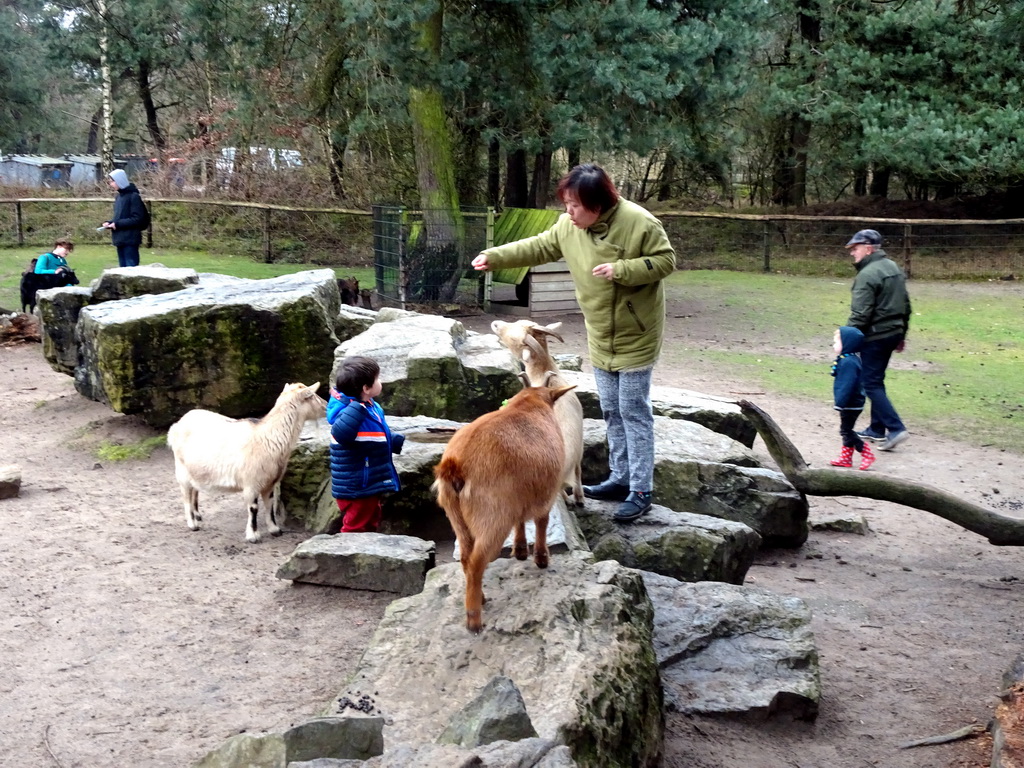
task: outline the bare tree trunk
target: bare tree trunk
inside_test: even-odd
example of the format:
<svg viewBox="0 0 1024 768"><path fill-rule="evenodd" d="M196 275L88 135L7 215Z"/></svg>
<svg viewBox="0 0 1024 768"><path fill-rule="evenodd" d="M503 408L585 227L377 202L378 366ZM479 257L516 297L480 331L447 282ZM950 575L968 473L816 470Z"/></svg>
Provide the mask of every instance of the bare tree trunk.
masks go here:
<svg viewBox="0 0 1024 768"><path fill-rule="evenodd" d="M738 404L746 418L754 425L775 462L792 485L801 493L816 496L855 496L893 502L935 514L966 529L985 537L994 545L1024 546L1024 519L1006 517L989 509L957 497L938 488L878 473L810 468L796 447L768 414L751 402L742 399Z"/></svg>
<svg viewBox="0 0 1024 768"><path fill-rule="evenodd" d="M140 98L145 114L147 127L152 141L158 153L161 162L165 161L166 140L159 126L158 117L158 110L153 100L150 72L150 60L143 56L137 63L136 78Z"/></svg>
<svg viewBox="0 0 1024 768"><path fill-rule="evenodd" d="M552 152L545 141L545 147L541 152L536 154L534 160L534 169L530 192L529 207L540 209L547 208L552 156Z"/></svg>
<svg viewBox="0 0 1024 768"><path fill-rule="evenodd" d="M487 198L489 206L498 207L501 202L500 197L501 193L500 186L500 144L496 138L492 138L488 144Z"/></svg>
<svg viewBox="0 0 1024 768"><path fill-rule="evenodd" d="M506 207L528 208L528 183L526 165L526 152L522 149L518 149L506 154L506 180L504 200Z"/></svg>
<svg viewBox="0 0 1024 768"><path fill-rule="evenodd" d="M886 198L888 194L888 189L891 176L891 169L886 167L876 167L873 170L869 191L870 195Z"/></svg>
<svg viewBox="0 0 1024 768"><path fill-rule="evenodd" d="M93 114L90 120L90 125L87 138L87 143L86 154L96 154L99 147L99 136L100 122L102 118L102 108L98 108Z"/></svg>
<svg viewBox="0 0 1024 768"><path fill-rule="evenodd" d="M99 41L101 80L102 84L101 93L102 131L101 166L104 177L114 169L112 115L112 91L113 87L109 59L109 44L106 0L97 0L97 10L99 14L102 32Z"/></svg>

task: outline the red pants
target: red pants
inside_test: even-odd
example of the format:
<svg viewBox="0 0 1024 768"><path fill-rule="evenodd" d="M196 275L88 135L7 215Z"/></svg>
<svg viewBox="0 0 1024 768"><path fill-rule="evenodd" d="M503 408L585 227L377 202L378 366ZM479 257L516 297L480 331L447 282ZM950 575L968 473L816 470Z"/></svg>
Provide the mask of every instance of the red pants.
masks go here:
<svg viewBox="0 0 1024 768"><path fill-rule="evenodd" d="M382 517L382 503L379 495L354 499L336 499L337 505L343 517L341 532L376 532Z"/></svg>

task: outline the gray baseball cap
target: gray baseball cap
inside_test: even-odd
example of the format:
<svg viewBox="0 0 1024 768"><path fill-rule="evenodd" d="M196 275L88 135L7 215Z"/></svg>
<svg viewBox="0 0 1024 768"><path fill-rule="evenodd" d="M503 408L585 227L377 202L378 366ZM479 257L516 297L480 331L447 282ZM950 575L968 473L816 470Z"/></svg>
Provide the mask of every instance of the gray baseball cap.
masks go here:
<svg viewBox="0 0 1024 768"><path fill-rule="evenodd" d="M865 229L857 232L844 247L848 248L858 244L863 244L880 245L882 240L881 235L877 231L870 229Z"/></svg>

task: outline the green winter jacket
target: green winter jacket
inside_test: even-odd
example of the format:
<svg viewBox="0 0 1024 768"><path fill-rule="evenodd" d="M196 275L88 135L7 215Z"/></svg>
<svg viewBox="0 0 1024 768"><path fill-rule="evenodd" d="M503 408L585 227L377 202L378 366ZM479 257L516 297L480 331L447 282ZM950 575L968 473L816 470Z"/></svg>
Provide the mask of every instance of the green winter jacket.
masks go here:
<svg viewBox="0 0 1024 768"><path fill-rule="evenodd" d="M656 217L637 204L621 198L586 231L575 227L567 214L563 214L550 229L538 235L484 251L490 269L537 265L565 259L573 279L576 297L584 316L592 365L610 372L650 367L656 362L661 348L665 322L665 298L662 280L676 268L676 258L663 227ZM592 269L602 263L614 263L613 280L593 276Z"/></svg>
<svg viewBox="0 0 1024 768"><path fill-rule="evenodd" d="M901 268L880 249L876 249L873 253L856 264L857 274L852 286L851 313L846 325L857 328L864 333L867 342L899 334L905 335L909 327L911 306L905 283L905 276Z"/></svg>

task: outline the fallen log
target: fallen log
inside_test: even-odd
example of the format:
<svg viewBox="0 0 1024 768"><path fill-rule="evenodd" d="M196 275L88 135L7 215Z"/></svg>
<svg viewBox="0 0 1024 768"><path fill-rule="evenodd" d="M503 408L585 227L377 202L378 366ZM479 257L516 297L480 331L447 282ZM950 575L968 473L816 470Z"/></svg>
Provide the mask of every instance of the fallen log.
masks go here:
<svg viewBox="0 0 1024 768"><path fill-rule="evenodd" d="M957 497L937 487L875 472L853 472L828 468L816 469L809 466L795 445L767 413L750 401L740 400L736 403L757 430L773 459L791 484L801 493L814 496L854 496L892 502L931 513L984 537L995 546L1024 546L1024 519L1007 517L988 508Z"/></svg>

